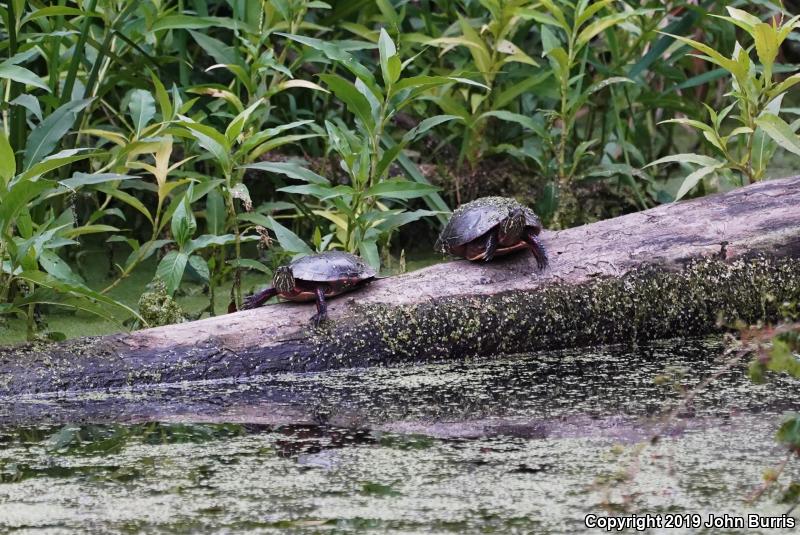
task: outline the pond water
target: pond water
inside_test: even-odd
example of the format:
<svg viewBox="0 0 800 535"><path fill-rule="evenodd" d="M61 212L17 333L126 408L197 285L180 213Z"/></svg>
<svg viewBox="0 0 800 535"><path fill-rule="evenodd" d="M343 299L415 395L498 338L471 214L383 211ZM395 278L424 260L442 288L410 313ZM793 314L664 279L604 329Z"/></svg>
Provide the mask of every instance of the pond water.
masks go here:
<svg viewBox="0 0 800 535"><path fill-rule="evenodd" d="M763 385L752 385L742 367L727 371L673 420L665 422L659 415L681 398L680 388L690 388L722 366L719 340L693 340L641 346L546 353L446 363L299 374L239 382L166 385L157 389L0 400L0 532L29 533L268 533L272 532L513 533L585 533L584 515L681 513L782 516L793 504L781 503L781 483L800 479L800 461L789 462L778 484L753 504L745 501L760 485L765 471L779 464L786 456L773 438L783 412L800 410L796 381L778 377ZM748 533L792 533L796 530L763 530ZM689 531L655 529L651 533Z"/></svg>

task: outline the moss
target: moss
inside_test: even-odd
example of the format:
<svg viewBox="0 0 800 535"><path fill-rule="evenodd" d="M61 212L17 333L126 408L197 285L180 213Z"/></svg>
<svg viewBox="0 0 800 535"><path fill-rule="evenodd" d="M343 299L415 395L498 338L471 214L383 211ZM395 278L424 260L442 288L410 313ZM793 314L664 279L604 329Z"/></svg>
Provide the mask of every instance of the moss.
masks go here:
<svg viewBox="0 0 800 535"><path fill-rule="evenodd" d="M365 306L350 321L345 321L328 331L315 333L312 339L315 355L330 366L340 366L500 354L709 334L732 328L740 321L747 324L781 320L784 303L800 299L800 260L773 259L760 256L727 263L716 259L695 260L679 273L651 267L638 269L621 278L604 279L581 285L553 285L537 291L508 293L490 296L448 298L422 304L399 307Z"/></svg>
<svg viewBox="0 0 800 535"><path fill-rule="evenodd" d="M86 389L188 380L239 377L279 371L297 371L508 354L541 350L703 335L734 328L738 321L747 323L774 322L796 311L785 304L800 301L800 260L757 257L727 263L717 259L695 260L678 273L645 266L621 278L608 278L581 285L555 284L536 291L441 299L402 307L362 305L348 318L274 346L232 352L221 342L212 338L187 347L164 347L155 355L152 349L129 346L125 337L85 338L59 344L37 343L0 349L0 393L50 391L71 388Z"/></svg>
<svg viewBox="0 0 800 535"><path fill-rule="evenodd" d="M153 285L153 290L142 294L138 302L139 313L150 327L154 327L184 322L185 320L184 312L178 303L167 293L165 284L158 279Z"/></svg>

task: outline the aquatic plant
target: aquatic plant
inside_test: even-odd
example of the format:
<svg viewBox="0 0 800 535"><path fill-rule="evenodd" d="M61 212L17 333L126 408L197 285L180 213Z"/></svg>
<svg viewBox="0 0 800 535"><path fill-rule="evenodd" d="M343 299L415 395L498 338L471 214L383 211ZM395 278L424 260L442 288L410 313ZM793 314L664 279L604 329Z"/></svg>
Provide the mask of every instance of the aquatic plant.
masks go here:
<svg viewBox="0 0 800 535"><path fill-rule="evenodd" d="M673 154L651 162L648 166L677 162L699 166L685 177L675 196L677 201L688 193L703 179L718 174L738 173L742 186L763 179L770 160L778 146L800 156L800 137L796 133L800 125L800 120L788 123L781 118L784 98L792 87L800 81L800 74L794 74L782 80L776 78L778 56L782 46L794 29L800 27L800 14L785 21L782 17L772 16L770 22L763 22L757 17L743 10L727 6L729 16L713 15L743 30L754 43L745 49L737 40L729 58L709 45L683 36L670 36L703 54L696 57L718 66L730 78L731 90L728 94L734 101L718 112L706 103L708 118L706 122L689 118L667 119L664 123L677 123L698 129L716 152L714 156L692 153ZM760 64L751 61L751 52L754 48ZM734 124L731 128L724 126L729 114Z"/></svg>

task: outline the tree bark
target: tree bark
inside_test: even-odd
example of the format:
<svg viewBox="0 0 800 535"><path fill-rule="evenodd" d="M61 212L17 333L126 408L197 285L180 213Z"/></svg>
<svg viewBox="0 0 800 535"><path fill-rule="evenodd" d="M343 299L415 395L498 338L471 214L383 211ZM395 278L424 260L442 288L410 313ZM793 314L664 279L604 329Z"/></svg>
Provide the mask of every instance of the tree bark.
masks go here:
<svg viewBox="0 0 800 535"><path fill-rule="evenodd" d="M307 371L511 353L706 334L726 329L738 319L750 323L780 319L784 302L800 301L800 176L756 184L726 193L660 207L558 232L543 231L542 239L550 254L550 267L541 273L528 252L484 264L457 260L381 280L329 302L329 322L322 330L309 327L314 305L284 303L193 322L110 336L80 339L58 344L31 344L0 348L0 395L99 389L187 381L245 377L289 371Z"/></svg>

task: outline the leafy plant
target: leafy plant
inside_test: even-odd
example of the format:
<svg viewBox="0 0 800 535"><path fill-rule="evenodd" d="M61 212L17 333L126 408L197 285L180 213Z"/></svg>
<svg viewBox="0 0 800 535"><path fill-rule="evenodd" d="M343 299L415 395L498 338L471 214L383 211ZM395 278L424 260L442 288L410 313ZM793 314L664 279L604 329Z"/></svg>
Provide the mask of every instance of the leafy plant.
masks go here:
<svg viewBox="0 0 800 535"><path fill-rule="evenodd" d="M4 163L0 171L0 314L15 314L26 318L28 340L35 336L35 305L54 305L84 311L113 320L138 315L128 307L89 288L58 254L58 250L79 243L73 239L81 235L117 229L106 225L76 225L72 211L68 209L57 215L50 211L43 217L34 219L34 213L44 208L43 203L53 197L65 194L82 186L107 180L105 176L81 174L60 183L42 177L46 174L77 161L86 159L97 154L85 149L72 149L49 155L57 141L50 136L53 130L59 131L63 123L71 122L75 117L54 113L40 124L28 139L21 173L15 175L16 161L7 136L0 131L0 150Z"/></svg>
<svg viewBox="0 0 800 535"><path fill-rule="evenodd" d="M350 56L342 47L307 37L289 35L291 39L320 50L330 59L339 63L355 76L354 83L337 74L321 74L320 78L329 90L341 100L356 119L356 130L352 131L345 126L331 121L326 122L329 143L340 159L340 166L349 177L349 184L333 186L328 179L307 170L269 162L250 164L244 168L275 172L308 182L304 185L279 188L282 192L312 196L323 204L313 212L330 221L335 232L322 234L318 227L315 231L315 245L319 248L334 247L360 253L374 268L380 265L378 242L387 243L392 231L401 225L431 214L427 211L406 212L403 208L389 209L380 199L404 200L431 194L437 189L428 184L388 177L391 166L407 145L438 124L458 118L451 115L439 115L425 119L396 142L384 138L385 129L391 118L431 88L456 82L476 84L465 79L426 75L402 77L403 71L409 62L401 62L395 43L382 28L378 41L382 85L378 83L370 70Z"/></svg>
<svg viewBox="0 0 800 535"><path fill-rule="evenodd" d="M461 31L460 35L421 39L422 43L442 48L442 55L456 47L465 47L469 52L472 62L463 66L463 70L475 70L481 75L483 86L473 85L469 86L451 85L430 99L445 111L460 118L463 129L459 130L460 146L458 159L459 165L466 160L473 169L476 163L491 146L484 133L490 117L498 117L497 111L505 107L517 96L534 88L546 78L546 74L532 72L513 84L501 85L498 80L505 70L513 63L536 67L540 64L511 40L526 20L526 15L535 3L530 0L515 0L508 2L498 2L494 0L485 0L480 3L488 14L488 21L484 23L482 19L472 19L459 15L456 27Z"/></svg>
<svg viewBox="0 0 800 535"><path fill-rule="evenodd" d="M730 58L710 46L682 36L671 36L703 54L698 57L723 69L731 78L732 89L729 95L735 101L718 112L706 105L710 120L706 122L687 118L671 119L663 122L683 124L699 130L717 153L716 157L692 153L670 155L652 162L648 166L674 162L679 162L700 166L685 178L676 195L676 200L686 195L705 177L718 173L735 172L741 177L742 185L761 180L764 176L771 157L779 146L800 156L800 137L795 133L800 126L800 119L789 124L781 118L783 100L788 90L800 81L800 74L795 74L781 81L775 79L774 70L781 45L800 24L800 15L779 24L777 17L767 23L742 10L728 6L729 16L716 16L744 30L754 42L749 50L737 43ZM756 65L751 59L751 48L754 48L761 65ZM729 116L734 125L728 128L725 122Z"/></svg>

